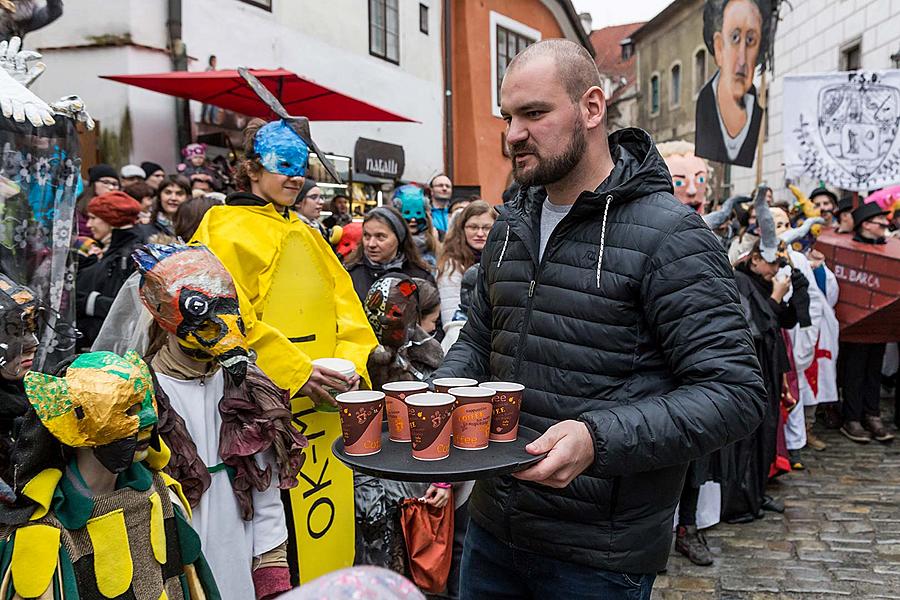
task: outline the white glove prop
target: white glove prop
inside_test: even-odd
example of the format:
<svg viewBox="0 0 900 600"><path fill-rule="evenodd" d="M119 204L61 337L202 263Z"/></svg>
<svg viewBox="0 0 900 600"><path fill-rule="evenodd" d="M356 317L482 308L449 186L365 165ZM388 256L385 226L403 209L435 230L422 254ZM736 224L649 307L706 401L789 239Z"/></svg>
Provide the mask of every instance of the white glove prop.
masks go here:
<svg viewBox="0 0 900 600"><path fill-rule="evenodd" d="M0 108L4 117L11 118L16 122L23 123L27 120L36 127L44 125L53 125L55 122L48 104L31 92L23 85L17 81L4 69L0 69Z"/></svg>
<svg viewBox="0 0 900 600"><path fill-rule="evenodd" d="M93 130L95 124L92 118L86 110L84 101L78 95L71 95L60 98L57 102L51 103L50 107L55 114L59 114L80 122L84 123L86 130Z"/></svg>
<svg viewBox="0 0 900 600"><path fill-rule="evenodd" d="M46 67L43 63L39 62L29 67L29 63L42 57L40 53L32 51L21 50L21 38L15 36L8 41L0 41L0 66L15 80L27 88L45 71Z"/></svg>

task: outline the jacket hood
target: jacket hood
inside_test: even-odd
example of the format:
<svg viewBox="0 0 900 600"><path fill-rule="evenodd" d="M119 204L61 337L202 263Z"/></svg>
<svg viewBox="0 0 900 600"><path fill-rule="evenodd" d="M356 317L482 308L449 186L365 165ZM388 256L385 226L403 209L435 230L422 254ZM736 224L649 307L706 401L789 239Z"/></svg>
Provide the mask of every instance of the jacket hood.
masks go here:
<svg viewBox="0 0 900 600"><path fill-rule="evenodd" d="M230 194L226 197L225 204L228 206L244 206L265 207L271 204L279 214L288 219L290 207L283 207L283 210L279 210L273 203L269 202L258 196L249 192L239 191Z"/></svg>
<svg viewBox="0 0 900 600"><path fill-rule="evenodd" d="M655 193L664 192L673 193L672 181L667 167L648 132L638 128L626 128L612 133L608 139L611 154L615 163L612 172L596 190L584 193L579 197L587 200L586 205L602 210L601 196L613 195L613 204L630 201ZM517 205L526 212L531 211L529 206L539 206L548 195L542 185L522 189L509 203L510 207Z"/></svg>

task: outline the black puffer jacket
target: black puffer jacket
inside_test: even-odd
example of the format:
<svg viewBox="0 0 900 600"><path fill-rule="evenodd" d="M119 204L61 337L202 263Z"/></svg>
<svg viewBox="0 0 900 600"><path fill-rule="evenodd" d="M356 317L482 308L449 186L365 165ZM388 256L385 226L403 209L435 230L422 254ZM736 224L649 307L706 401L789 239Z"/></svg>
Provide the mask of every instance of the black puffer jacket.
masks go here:
<svg viewBox="0 0 900 600"><path fill-rule="evenodd" d="M505 477L479 481L469 504L472 517L496 536L520 548L590 567L628 573L655 573L665 567L671 539L673 516L689 461L750 434L762 420L765 391L728 260L715 236L696 213L673 198L671 179L647 132L628 128L609 136L615 169L594 193L583 193L549 239L542 260L538 264L539 218L546 192L541 188L525 189L503 208L482 255L482 270L468 322L435 377L460 376L521 382L526 386L521 424L542 431L560 420L576 419L586 423L595 441L595 464L564 489L554 489Z"/></svg>

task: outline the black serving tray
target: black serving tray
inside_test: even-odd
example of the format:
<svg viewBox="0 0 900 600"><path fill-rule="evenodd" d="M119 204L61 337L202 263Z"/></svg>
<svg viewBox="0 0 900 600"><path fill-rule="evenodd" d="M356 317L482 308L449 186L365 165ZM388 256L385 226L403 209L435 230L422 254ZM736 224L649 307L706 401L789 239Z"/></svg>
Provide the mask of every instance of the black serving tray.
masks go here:
<svg viewBox="0 0 900 600"><path fill-rule="evenodd" d="M455 482L491 478L520 471L543 459L545 455L531 455L524 450L525 446L540 436L539 432L520 425L518 431L518 440L511 442L491 442L487 448L480 450L462 450L451 446L449 457L443 460L425 461L413 459L410 442L398 442L390 441L386 422L382 434L382 448L377 454L366 456L350 456L345 453L342 437L335 439L332 448L334 456L353 470L369 475L392 480L414 482Z"/></svg>

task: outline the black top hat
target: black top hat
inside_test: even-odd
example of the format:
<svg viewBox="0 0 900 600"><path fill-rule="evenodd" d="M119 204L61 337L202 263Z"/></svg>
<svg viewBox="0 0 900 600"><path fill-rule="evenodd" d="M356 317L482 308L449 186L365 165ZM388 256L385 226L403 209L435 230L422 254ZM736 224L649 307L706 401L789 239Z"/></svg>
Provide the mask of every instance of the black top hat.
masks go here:
<svg viewBox="0 0 900 600"><path fill-rule="evenodd" d="M809 195L809 199L812 200L816 196L820 195L824 195L828 196L831 200L833 204L837 205L838 201L837 195L824 187L820 186L811 191Z"/></svg>
<svg viewBox="0 0 900 600"><path fill-rule="evenodd" d="M833 213L836 216L845 211L853 210L853 200L852 196L844 196L836 203L836 207Z"/></svg>
<svg viewBox="0 0 900 600"><path fill-rule="evenodd" d="M860 206L853 210L852 216L854 221L854 229L858 229L862 223L875 217L881 215L886 215L890 213L890 211L883 208L875 202L861 204Z"/></svg>

